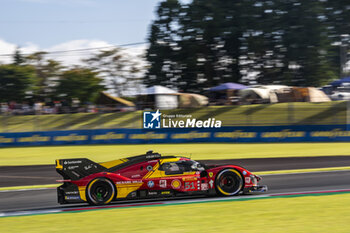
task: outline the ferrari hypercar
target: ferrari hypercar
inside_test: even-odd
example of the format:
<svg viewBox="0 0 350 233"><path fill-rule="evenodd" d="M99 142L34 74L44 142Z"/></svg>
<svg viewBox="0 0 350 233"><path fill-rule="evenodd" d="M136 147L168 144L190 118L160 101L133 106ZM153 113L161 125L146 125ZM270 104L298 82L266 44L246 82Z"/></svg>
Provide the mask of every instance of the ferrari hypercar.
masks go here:
<svg viewBox="0 0 350 233"><path fill-rule="evenodd" d="M253 174L241 166L233 165L218 166L214 165L209 166L185 157L171 156L161 156L160 154L150 151L145 154L111 161L102 163L96 163L86 158L70 159L62 159L56 160L56 170L64 179L58 181L64 183L57 188L58 200L59 204L79 203L86 202L92 205L100 205L107 204L113 201L123 200L168 197L175 197L185 195L212 195L231 196L241 194L256 192L266 192L268 187L257 184L262 179L258 176Z"/></svg>

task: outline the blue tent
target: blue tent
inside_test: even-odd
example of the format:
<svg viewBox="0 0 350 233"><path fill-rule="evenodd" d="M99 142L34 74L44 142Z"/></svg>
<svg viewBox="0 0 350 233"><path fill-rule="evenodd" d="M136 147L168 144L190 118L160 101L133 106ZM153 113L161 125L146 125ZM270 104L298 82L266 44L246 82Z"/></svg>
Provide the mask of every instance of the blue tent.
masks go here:
<svg viewBox="0 0 350 233"><path fill-rule="evenodd" d="M241 84L233 83L226 83L210 88L209 91L215 91L232 90L237 90L249 88L246 86Z"/></svg>
<svg viewBox="0 0 350 233"><path fill-rule="evenodd" d="M345 77L347 78L340 79L332 82L329 84L336 87L339 86L344 83L350 83L350 77Z"/></svg>

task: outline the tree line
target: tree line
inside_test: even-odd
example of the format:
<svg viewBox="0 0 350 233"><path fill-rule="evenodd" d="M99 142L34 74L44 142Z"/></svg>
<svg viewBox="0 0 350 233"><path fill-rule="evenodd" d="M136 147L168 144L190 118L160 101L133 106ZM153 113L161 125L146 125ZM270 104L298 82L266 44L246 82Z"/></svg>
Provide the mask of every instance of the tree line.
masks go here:
<svg viewBox="0 0 350 233"><path fill-rule="evenodd" d="M249 84L283 84L297 86L322 86L333 80L345 75L344 66L348 53L350 26L350 2L346 0L268 0L264 1L254 0L240 0L236 1L222 0L194 0L186 5L178 0L163 0L156 9L156 19L152 22L148 39L150 45L146 57L149 64L144 82L148 86L157 84L174 87L187 92L200 92L208 88L223 82L239 82Z"/></svg>
<svg viewBox="0 0 350 233"><path fill-rule="evenodd" d="M81 103L94 102L101 91L109 89L117 95L121 96L126 94L131 90L140 85L141 81L140 74L140 65L137 61L130 59L126 53L120 48L100 51L83 60L81 65L67 66L56 60L50 59L47 52L38 52L28 55L23 55L18 48L13 55L13 62L10 64L0 64L0 102L11 102L11 101L32 103L37 102L43 102L64 101L69 103L74 99L79 99Z"/></svg>

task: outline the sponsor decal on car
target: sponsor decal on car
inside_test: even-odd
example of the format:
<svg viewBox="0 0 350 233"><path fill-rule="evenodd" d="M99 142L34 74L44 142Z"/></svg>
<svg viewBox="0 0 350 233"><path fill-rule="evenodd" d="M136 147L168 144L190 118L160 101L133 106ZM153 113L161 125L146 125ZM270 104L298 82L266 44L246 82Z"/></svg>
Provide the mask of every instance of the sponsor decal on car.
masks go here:
<svg viewBox="0 0 350 233"><path fill-rule="evenodd" d="M80 200L80 196L65 196L65 200Z"/></svg>
<svg viewBox="0 0 350 233"><path fill-rule="evenodd" d="M195 177L183 177L182 180L185 181L195 181L198 179Z"/></svg>
<svg viewBox="0 0 350 233"><path fill-rule="evenodd" d="M88 170L94 167L96 168L98 167L92 164L89 165L85 166L84 165L84 170Z"/></svg>
<svg viewBox="0 0 350 233"><path fill-rule="evenodd" d="M212 177L213 176L213 172L209 172L209 177Z"/></svg>
<svg viewBox="0 0 350 233"><path fill-rule="evenodd" d="M150 188L154 187L154 181L148 181L147 186Z"/></svg>
<svg viewBox="0 0 350 233"><path fill-rule="evenodd" d="M184 187L186 190L191 189L191 190L195 189L195 182L185 182L184 185Z"/></svg>
<svg viewBox="0 0 350 233"><path fill-rule="evenodd" d="M150 196L154 196L158 195L158 192L156 191L149 191L148 194Z"/></svg>
<svg viewBox="0 0 350 233"><path fill-rule="evenodd" d="M251 178L249 177L245 177L245 183L250 183L251 182Z"/></svg>
<svg viewBox="0 0 350 233"><path fill-rule="evenodd" d="M205 191L209 189L209 187L208 183L202 183L201 186L201 190Z"/></svg>
<svg viewBox="0 0 350 233"><path fill-rule="evenodd" d="M80 160L74 160L72 161L66 161L64 162L65 166L67 163L68 165L71 164L79 164L83 162Z"/></svg>
<svg viewBox="0 0 350 233"><path fill-rule="evenodd" d="M164 188L168 187L167 186L167 181L165 180L160 180L159 183L159 187Z"/></svg>
<svg viewBox="0 0 350 233"><path fill-rule="evenodd" d="M214 181L212 180L209 181L210 187L211 188L213 188Z"/></svg>
<svg viewBox="0 0 350 233"><path fill-rule="evenodd" d="M77 194L80 192L76 191L66 191L68 192L65 192L65 194L70 195L74 194L72 195Z"/></svg>
<svg viewBox="0 0 350 233"><path fill-rule="evenodd" d="M172 188L177 189L181 187L181 181L177 179L175 180L173 180L171 184Z"/></svg>
<svg viewBox="0 0 350 233"><path fill-rule="evenodd" d="M163 191L162 190L161 195L170 195L172 193L169 191Z"/></svg>
<svg viewBox="0 0 350 233"><path fill-rule="evenodd" d="M243 171L243 175L246 175L248 173L245 171Z"/></svg>
<svg viewBox="0 0 350 233"><path fill-rule="evenodd" d="M149 165L145 168L149 171L153 170L153 166Z"/></svg>
<svg viewBox="0 0 350 233"><path fill-rule="evenodd" d="M119 181L115 183L118 184L139 184L144 182L141 180L134 180L130 181L131 180L127 181Z"/></svg>

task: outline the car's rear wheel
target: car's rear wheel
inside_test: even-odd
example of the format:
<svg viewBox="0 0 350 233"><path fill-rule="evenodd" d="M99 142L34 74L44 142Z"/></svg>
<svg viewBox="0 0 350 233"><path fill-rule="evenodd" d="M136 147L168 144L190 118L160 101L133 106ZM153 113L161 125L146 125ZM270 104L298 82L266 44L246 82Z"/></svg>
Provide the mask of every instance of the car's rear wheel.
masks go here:
<svg viewBox="0 0 350 233"><path fill-rule="evenodd" d="M90 204L95 205L101 205L110 203L114 198L116 193L116 190L114 184L109 180L105 178L96 178L89 183L87 187L87 193L86 191L87 200Z"/></svg>
<svg viewBox="0 0 350 233"><path fill-rule="evenodd" d="M237 170L233 169L225 169L221 171L220 171L216 177L215 182L216 191L221 195L228 196L232 196L238 194L239 192L242 188L243 184L243 180L242 176Z"/></svg>

